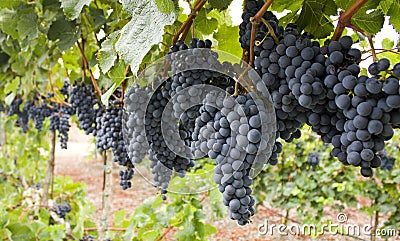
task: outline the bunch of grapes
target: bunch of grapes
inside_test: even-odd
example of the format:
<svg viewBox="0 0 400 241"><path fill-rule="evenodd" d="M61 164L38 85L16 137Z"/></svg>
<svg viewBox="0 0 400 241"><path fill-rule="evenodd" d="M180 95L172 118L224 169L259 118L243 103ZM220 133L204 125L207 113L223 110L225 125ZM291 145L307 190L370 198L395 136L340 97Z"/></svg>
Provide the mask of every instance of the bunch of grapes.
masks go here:
<svg viewBox="0 0 400 241"><path fill-rule="evenodd" d="M69 203L65 203L63 204L56 204L53 209L53 210L59 217L64 219L65 218L67 213L69 213L72 209Z"/></svg>
<svg viewBox="0 0 400 241"><path fill-rule="evenodd" d="M377 153L384 148L384 141L391 139L393 135L393 128L398 128L400 121L399 109L400 105L399 86L400 64L396 64L391 70L389 60L383 59L370 65L368 69L370 76L359 75L360 71L361 52L353 47L352 37L345 36L322 47L316 42L311 41L312 36L306 33L299 34L294 24L288 24L285 30L279 26L274 17L269 17L269 21L260 23L258 27L254 50L256 58L254 63L256 71L262 76L262 80L271 94L276 114L277 126L278 131L276 137L289 142L301 135L299 128L305 123L311 126L313 131L319 134L324 142L333 144L332 155L336 157L344 164L357 166L361 167L361 174L367 177L372 176L372 168L380 167L381 161ZM243 46L248 49L249 44L247 41L251 27L250 19L260 8L263 2L249 1L245 7L240 40ZM282 149L282 145L276 141L269 163L275 165L279 153Z"/></svg>

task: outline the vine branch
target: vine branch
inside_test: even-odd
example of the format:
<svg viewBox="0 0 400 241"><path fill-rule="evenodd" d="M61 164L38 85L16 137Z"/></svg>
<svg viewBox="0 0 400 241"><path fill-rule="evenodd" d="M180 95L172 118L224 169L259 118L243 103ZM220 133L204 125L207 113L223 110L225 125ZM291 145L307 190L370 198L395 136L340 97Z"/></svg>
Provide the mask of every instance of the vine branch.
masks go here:
<svg viewBox="0 0 400 241"><path fill-rule="evenodd" d="M250 20L252 23L251 35L250 42L250 55L249 62L250 66L254 67L254 61L255 57L254 54L254 50L256 31L257 27L262 20L262 18L264 14L268 9L273 2L273 0L267 0L269 1L265 2L261 9L257 12L255 16L250 19Z"/></svg>
<svg viewBox="0 0 400 241"><path fill-rule="evenodd" d="M368 2L368 0L356 0L345 12L341 11L339 15L338 23L333 35L332 40L333 41L338 40L342 34L345 28L351 25L351 19L359 10L364 4Z"/></svg>
<svg viewBox="0 0 400 241"><path fill-rule="evenodd" d="M89 66L89 64L87 59L82 45L78 42L77 41L77 45L82 55L82 60L84 63L84 65L88 71L90 75L90 78L92 82L94 88L99 98L100 98L102 94L100 90L96 80Z"/></svg>
<svg viewBox="0 0 400 241"><path fill-rule="evenodd" d="M107 230L110 231L125 231L128 229L124 228L112 227L108 227ZM92 228L84 228L84 231L98 231L98 228L94 227L90 227Z"/></svg>
<svg viewBox="0 0 400 241"><path fill-rule="evenodd" d="M122 103L124 98L125 90L125 85L127 78L127 76L131 68L130 69L130 65L128 65L125 70L124 75L124 79L121 83L121 95L120 102Z"/></svg>
<svg viewBox="0 0 400 241"><path fill-rule="evenodd" d="M187 35L198 13L207 1L208 0L199 0L196 4L192 11L189 15L185 22L183 23L181 27L174 36L172 41L172 45L176 43L181 35L181 40L186 38Z"/></svg>
<svg viewBox="0 0 400 241"><path fill-rule="evenodd" d="M366 37L367 38L371 48L371 52L373 57L374 62L378 61L378 59L376 55L376 53L373 42L372 36L361 29L355 26L350 24L348 27L349 27L355 31L359 32L360 33Z"/></svg>
<svg viewBox="0 0 400 241"><path fill-rule="evenodd" d="M175 227L173 226L169 226L163 233L163 234L156 239L156 241L160 241Z"/></svg>
<svg viewBox="0 0 400 241"><path fill-rule="evenodd" d="M263 16L265 12L267 12L268 9L273 2L275 0L267 0L269 1L265 2L261 9L258 11L254 17L255 22L256 21L260 21Z"/></svg>
<svg viewBox="0 0 400 241"><path fill-rule="evenodd" d="M46 173L45 180L43 188L43 194L42 205L48 205L49 189L53 190L52 186L52 182L54 173L55 161L55 152L56 138L56 134L55 132L51 132L51 144L50 157L48 161L48 165ZM52 196L52 193L49 194Z"/></svg>

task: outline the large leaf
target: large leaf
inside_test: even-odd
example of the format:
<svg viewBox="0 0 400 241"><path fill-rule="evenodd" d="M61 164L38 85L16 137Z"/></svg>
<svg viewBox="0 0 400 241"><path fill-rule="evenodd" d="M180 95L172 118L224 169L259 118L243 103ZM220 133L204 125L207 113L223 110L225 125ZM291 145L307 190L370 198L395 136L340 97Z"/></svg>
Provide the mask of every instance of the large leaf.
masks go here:
<svg viewBox="0 0 400 241"><path fill-rule="evenodd" d="M271 10L282 12L286 10L294 12L297 12L301 8L303 1L296 1L278 0L273 1L273 2L271 6Z"/></svg>
<svg viewBox="0 0 400 241"><path fill-rule="evenodd" d="M15 10L5 9L0 9L0 29L5 33L11 36L12 38L17 39L19 35L18 34L17 28L18 24L17 12Z"/></svg>
<svg viewBox="0 0 400 241"><path fill-rule="evenodd" d="M215 19L208 16L207 15L207 10L203 8L204 9L200 10L194 22L195 29L199 31L203 34L205 35L209 35L213 33L218 27L218 21Z"/></svg>
<svg viewBox="0 0 400 241"><path fill-rule="evenodd" d="M109 71L114 65L115 61L117 57L116 51L114 45L118 35L118 32L113 32L101 45L101 49L100 49L97 57L99 62L99 65L103 73L105 73Z"/></svg>
<svg viewBox="0 0 400 241"><path fill-rule="evenodd" d="M379 10L375 10L367 14L361 11L352 17L352 24L353 24L363 30L370 34L375 34L380 31L383 26L384 20L384 16Z"/></svg>
<svg viewBox="0 0 400 241"><path fill-rule="evenodd" d="M60 0L61 2L61 7L62 7L65 14L70 20L74 20L78 17L82 10L85 5L89 5L92 0Z"/></svg>
<svg viewBox="0 0 400 241"><path fill-rule="evenodd" d="M37 15L32 8L28 8L20 11L18 13L19 18L18 19L17 29L21 40L26 38L30 40L37 38L38 34L38 27L37 23L38 21L38 17Z"/></svg>
<svg viewBox="0 0 400 241"><path fill-rule="evenodd" d="M175 11L175 5L173 1L171 0L155 0L155 1L160 12L168 14L173 13L171 12Z"/></svg>
<svg viewBox="0 0 400 241"><path fill-rule="evenodd" d="M4 1L0 1L0 8L12 8L16 7L25 2L27 1L19 0L2 0Z"/></svg>
<svg viewBox="0 0 400 241"><path fill-rule="evenodd" d="M400 9L400 3L399 1L395 1L389 9L387 14L390 15L390 22L397 31L398 32L400 32L400 15L399 17Z"/></svg>
<svg viewBox="0 0 400 241"><path fill-rule="evenodd" d="M378 6L381 1L382 0L369 0L360 8L359 12L365 12L365 11L370 9L374 9ZM358 0L335 0L336 5L343 10L347 10L350 6L356 2Z"/></svg>
<svg viewBox="0 0 400 241"><path fill-rule="evenodd" d="M121 64L115 66L109 71L108 75L110 78L113 84L107 91L107 92L102 95L101 98L102 103L106 106L108 106L108 101L111 96L115 91L121 84L125 78L125 66L123 63L119 63Z"/></svg>
<svg viewBox="0 0 400 241"><path fill-rule="evenodd" d="M34 237L34 235L30 228L27 225L19 223L13 223L6 228L11 231L12 235L12 240L17 241L24 241L35 240Z"/></svg>
<svg viewBox="0 0 400 241"><path fill-rule="evenodd" d="M219 10L223 10L227 9L232 2L234 0L209 0L208 2L212 8L219 9Z"/></svg>
<svg viewBox="0 0 400 241"><path fill-rule="evenodd" d="M379 6L379 8L384 9L388 8L388 4L391 2L387 0L384 1L380 0L369 0L364 4L352 18L351 20L354 25L360 28L370 34L375 34L383 27L384 17L381 11L375 10ZM335 0L337 6L345 11L353 4L354 4L356 0ZM370 12L371 10L375 11ZM385 2L387 3L380 3Z"/></svg>
<svg viewBox="0 0 400 241"><path fill-rule="evenodd" d="M328 16L336 13L336 3L332 0L305 0L303 3L303 7L299 17L296 22L300 29L304 30L312 34L317 38L323 38L329 36L332 31L333 31L334 27L330 20Z"/></svg>
<svg viewBox="0 0 400 241"><path fill-rule="evenodd" d="M220 25L218 32L213 36L217 39L218 43L218 49L224 51L228 52L233 55L238 56L236 57L241 58L242 52L239 41L238 42L239 36L239 27L237 26L232 27L230 26L224 25Z"/></svg>
<svg viewBox="0 0 400 241"><path fill-rule="evenodd" d="M385 14L388 12L394 2L394 0L381 0L379 4L379 7L383 12Z"/></svg>
<svg viewBox="0 0 400 241"><path fill-rule="evenodd" d="M57 19L51 26L48 32L48 36L49 40L56 41L58 40L57 44L59 48L63 51L68 49L73 46L78 39L80 34L80 32L76 25L75 21L68 21L63 15L59 15Z"/></svg>
<svg viewBox="0 0 400 241"><path fill-rule="evenodd" d="M155 2L146 0L123 0L122 3L125 10L132 15L132 20L122 28L120 37L115 46L118 53L123 57L126 62L131 65L132 72L136 74L143 59L154 43L157 44L162 41L162 37L164 32L164 25L170 25L176 20L176 13L167 14L160 12Z"/></svg>

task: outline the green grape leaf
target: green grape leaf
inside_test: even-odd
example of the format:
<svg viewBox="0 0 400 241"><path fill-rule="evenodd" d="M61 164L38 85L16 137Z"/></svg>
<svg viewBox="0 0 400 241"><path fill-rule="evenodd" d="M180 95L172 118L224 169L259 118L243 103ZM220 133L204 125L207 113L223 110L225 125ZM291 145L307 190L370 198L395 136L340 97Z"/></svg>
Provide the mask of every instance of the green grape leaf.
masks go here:
<svg viewBox="0 0 400 241"><path fill-rule="evenodd" d="M392 49L394 45L394 41L389 39L390 38L384 38L382 41L382 47L385 49Z"/></svg>
<svg viewBox="0 0 400 241"><path fill-rule="evenodd" d="M105 93L101 95L101 101L107 108L108 104L108 101L109 99L117 88L119 86L115 83L113 83L113 84Z"/></svg>
<svg viewBox="0 0 400 241"><path fill-rule="evenodd" d="M217 233L217 231L216 227L213 226L209 224L204 224L203 229L204 227L204 236L207 236Z"/></svg>
<svg viewBox="0 0 400 241"><path fill-rule="evenodd" d="M373 35L380 31L382 29L384 21L384 16L379 10L375 10L367 14L361 11L360 11L352 17L352 24L360 28L368 33Z"/></svg>
<svg viewBox="0 0 400 241"><path fill-rule="evenodd" d="M75 44L78 39L80 35L80 30L77 26L75 21L69 21L63 16L65 15L59 15L56 21L52 23L52 24L49 29L47 35L49 39L50 40L54 41L58 40L57 45L59 49L63 51L67 50Z"/></svg>
<svg viewBox="0 0 400 241"><path fill-rule="evenodd" d="M65 14L70 20L75 20L80 14L84 6L90 4L92 0L60 0L61 2L61 7L62 7Z"/></svg>
<svg viewBox="0 0 400 241"><path fill-rule="evenodd" d="M13 92L17 90L20 84L20 79L19 77L15 77L12 81L6 83L4 90L4 93L7 94L8 94L8 93L13 91Z"/></svg>
<svg viewBox="0 0 400 241"><path fill-rule="evenodd" d="M154 1L140 0L123 0L122 3L124 9L132 16L132 20L121 29L120 37L115 46L117 51L131 67L133 73L136 74L143 59L147 53L151 48L153 44L157 44L162 41L162 37L164 32L164 26L170 25L176 20L176 13L166 14L159 11Z"/></svg>
<svg viewBox="0 0 400 241"><path fill-rule="evenodd" d="M0 1L0 9L3 8L14 8L22 4L23 3L27 2L26 1L20 0L2 0L4 1Z"/></svg>
<svg viewBox="0 0 400 241"><path fill-rule="evenodd" d="M24 224L20 223L16 222L18 223L12 223L11 225L7 226L7 229L11 231L12 235L12 240L27 240L27 241L31 240L35 240L34 235L34 234L28 226Z"/></svg>
<svg viewBox="0 0 400 241"><path fill-rule="evenodd" d="M26 38L30 40L37 38L38 34L38 27L37 23L38 21L38 17L37 15L32 8L28 8L22 10L18 12L18 19L17 30L19 34L19 37L21 40Z"/></svg>
<svg viewBox="0 0 400 241"><path fill-rule="evenodd" d="M308 32L312 34L317 38L323 38L329 36L334 29L333 25L326 15L330 16L336 7L336 4L331 0L324 0L320 1L314 0L305 0L303 3L303 7L299 16L296 22L299 28Z"/></svg>
<svg viewBox="0 0 400 241"><path fill-rule="evenodd" d="M397 32L400 32L400 18L399 14L400 10L400 3L399 1L395 1L389 9L387 14L390 15L390 24L392 24L394 28L395 28Z"/></svg>
<svg viewBox="0 0 400 241"><path fill-rule="evenodd" d="M151 240L156 240L159 236L160 235L158 231L154 230L150 230L145 232L140 235L141 239L146 240L153 241Z"/></svg>
<svg viewBox="0 0 400 241"><path fill-rule="evenodd" d="M375 34L383 27L384 17L381 11L375 10L380 4L381 0L370 0L365 3L352 18L351 23L360 28L370 34ZM357 0L335 0L337 6L345 11ZM366 12L369 10L374 10L371 12Z"/></svg>
<svg viewBox="0 0 400 241"><path fill-rule="evenodd" d="M242 54L242 50L239 41L238 42L239 36L239 27L237 26L232 27L230 26L224 25L220 25L218 29L218 31L214 36L218 42L218 49L224 51L228 52L233 55L234 55L239 58L241 58Z"/></svg>
<svg viewBox="0 0 400 241"><path fill-rule="evenodd" d="M114 215L114 226L117 227L123 227L123 224L125 220L126 210L119 210L121 211L117 211Z"/></svg>
<svg viewBox="0 0 400 241"><path fill-rule="evenodd" d="M234 0L209 0L208 3L209 3L211 8L217 9L219 10L223 10L227 9L232 2Z"/></svg>
<svg viewBox="0 0 400 241"><path fill-rule="evenodd" d="M123 63L119 63L119 64L113 67L108 73L108 75L111 80L113 84L112 85L107 91L107 92L102 95L101 98L102 103L106 106L108 106L108 101L111 96L115 91L121 84L125 78L125 70L126 68L124 64Z"/></svg>
<svg viewBox="0 0 400 241"><path fill-rule="evenodd" d="M218 26L218 21L215 19L208 16L207 15L207 10L203 8L204 9L200 10L194 22L194 26L196 30L200 31L201 33L205 35L209 35L213 33L216 28L217 30Z"/></svg>
<svg viewBox="0 0 400 241"><path fill-rule="evenodd" d="M167 14L169 14L175 11L176 7L173 1L171 0L155 0L155 1L160 12Z"/></svg>
<svg viewBox="0 0 400 241"><path fill-rule="evenodd" d="M337 7L336 3L332 0L326 0L325 5L323 9L324 14L329 16L330 15L335 15L339 12L337 12Z"/></svg>
<svg viewBox="0 0 400 241"><path fill-rule="evenodd" d="M301 8L303 1L296 1L278 0L274 0L271 6L271 10L279 12L284 12L282 11L288 10L292 12L296 12L297 13L300 8L301 10Z"/></svg>
<svg viewBox="0 0 400 241"><path fill-rule="evenodd" d="M16 39L19 37L17 29L18 23L18 19L16 16L17 14L15 10L5 9L0 9L0 29L5 33L9 35L14 39Z"/></svg>
<svg viewBox="0 0 400 241"><path fill-rule="evenodd" d="M385 15L389 10L394 2L394 0L381 0L379 4L379 10L380 8Z"/></svg>
<svg viewBox="0 0 400 241"><path fill-rule="evenodd" d="M382 0L369 0L362 6L358 12L365 12L370 9L376 9L381 1ZM335 0L336 5L340 8L345 11L346 10L353 4L358 0Z"/></svg>
<svg viewBox="0 0 400 241"><path fill-rule="evenodd" d="M115 61L117 58L117 54L114 45L118 36L118 31L111 33L105 41L101 44L101 48L99 51L97 56L100 68L104 74L110 70L114 65Z"/></svg>

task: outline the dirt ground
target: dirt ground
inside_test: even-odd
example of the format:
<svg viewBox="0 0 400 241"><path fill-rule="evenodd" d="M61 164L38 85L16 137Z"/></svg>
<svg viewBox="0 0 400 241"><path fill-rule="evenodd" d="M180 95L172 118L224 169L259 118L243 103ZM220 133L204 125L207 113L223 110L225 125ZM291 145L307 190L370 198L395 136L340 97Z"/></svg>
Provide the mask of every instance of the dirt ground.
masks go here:
<svg viewBox="0 0 400 241"><path fill-rule="evenodd" d="M92 139L74 128L71 132L67 150L56 149L56 167L55 171L56 175L68 175L75 181L86 183L87 187L87 197L93 204L97 206L99 217L101 212L101 207L103 179L103 165L100 156L94 156L94 145ZM267 220L270 227L272 224L279 225L282 219L278 210L272 210L266 203L263 207L259 207L253 219L253 223L244 227L238 225L227 216L221 220L210 223L217 227L218 232L210 237L210 240L217 241L233 240L234 241L246 241L251 240L255 241L268 240L310 240L309 236L284 236L277 234L278 230L275 228L274 235L260 235L258 229ZM119 185L118 167L115 165L112 172L112 200L110 214L111 218L115 212L123 209L126 210L128 215L147 198L157 195L157 191L145 178L152 179L151 175L146 170L141 169L143 176L135 174L132 182L133 188L123 191ZM347 223L356 224L370 224L370 218L354 208L350 208L344 212L348 215ZM315 240L370 240L370 237L365 236L360 236L355 238L338 235L324 235ZM327 208L326 213L326 218L335 222L337 213ZM173 231L163 239L166 240L173 240ZM366 200L361 200L360 204L364 205L369 202ZM290 216L295 217L295 212ZM108 221L112 223L112 218ZM400 236L399 238L394 240L400 240Z"/></svg>

